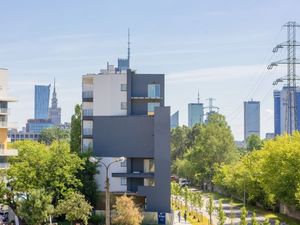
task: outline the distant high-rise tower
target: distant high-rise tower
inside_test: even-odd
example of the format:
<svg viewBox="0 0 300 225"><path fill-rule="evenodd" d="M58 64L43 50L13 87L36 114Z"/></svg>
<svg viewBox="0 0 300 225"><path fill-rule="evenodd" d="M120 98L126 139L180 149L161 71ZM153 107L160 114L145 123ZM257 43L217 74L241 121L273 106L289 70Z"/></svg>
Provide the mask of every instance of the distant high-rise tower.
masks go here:
<svg viewBox="0 0 300 225"><path fill-rule="evenodd" d="M179 126L179 111L176 111L175 113L171 115L171 122L170 120L171 124L171 129L174 128L175 128Z"/></svg>
<svg viewBox="0 0 300 225"><path fill-rule="evenodd" d="M277 90L275 90L273 94L274 98L274 131L275 135L279 135L290 132L288 120L290 116L287 114L290 112L289 107L288 100L289 102L289 87L285 86L284 86L281 91ZM300 106L300 88L298 87L297 87L294 94L295 96L295 100L296 106ZM298 119L296 125L295 130L300 130L300 120ZM300 111L296 109L296 118L300 118Z"/></svg>
<svg viewBox="0 0 300 225"><path fill-rule="evenodd" d="M127 59L125 59L119 58L118 61L118 66L117 70L120 71L130 69L130 31L128 28L128 40Z"/></svg>
<svg viewBox="0 0 300 225"><path fill-rule="evenodd" d="M48 119L49 113L49 103L50 89L50 85L35 85L35 103L34 108L35 106L35 111L34 118L37 119Z"/></svg>
<svg viewBox="0 0 300 225"><path fill-rule="evenodd" d="M54 86L52 98L51 103L51 108L49 110L49 117L51 121L54 125L60 125L61 123L61 108L58 107L58 103L56 91L55 79L54 82Z"/></svg>
<svg viewBox="0 0 300 225"><path fill-rule="evenodd" d="M251 101L244 102L244 140L245 140L250 136L254 134L260 136L260 102L251 100Z"/></svg>
<svg viewBox="0 0 300 225"><path fill-rule="evenodd" d="M190 128L194 126L195 124L199 124L203 123L204 113L204 108L203 103L200 103L199 92L198 94L198 99L197 97L198 102L196 103L192 103L188 104L188 125Z"/></svg>

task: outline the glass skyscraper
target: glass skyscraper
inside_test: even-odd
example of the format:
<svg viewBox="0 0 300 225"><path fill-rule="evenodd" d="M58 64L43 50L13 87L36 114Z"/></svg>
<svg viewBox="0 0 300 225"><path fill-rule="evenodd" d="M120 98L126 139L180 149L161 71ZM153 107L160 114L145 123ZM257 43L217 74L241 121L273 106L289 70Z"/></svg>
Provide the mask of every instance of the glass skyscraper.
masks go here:
<svg viewBox="0 0 300 225"><path fill-rule="evenodd" d="M193 127L195 124L200 123L200 124L203 123L204 111L203 103L191 103L189 104L188 105L188 125L189 127Z"/></svg>
<svg viewBox="0 0 300 225"><path fill-rule="evenodd" d="M283 134L288 132L288 116L287 114L289 110L288 107L288 87L283 87L283 89L281 90L276 90L273 92L274 100L274 130L275 136ZM295 105L296 109L296 120L297 118L296 130L300 130L300 90L297 86L295 98L296 97ZM292 119L293 120L289 123L293 123L294 120Z"/></svg>
<svg viewBox="0 0 300 225"><path fill-rule="evenodd" d="M48 119L49 117L49 103L50 89L50 85L35 85L35 106L34 118L37 119Z"/></svg>
<svg viewBox="0 0 300 225"><path fill-rule="evenodd" d="M260 136L260 102L258 101L246 101L248 102L244 102L244 140L245 140L250 136L254 134Z"/></svg>

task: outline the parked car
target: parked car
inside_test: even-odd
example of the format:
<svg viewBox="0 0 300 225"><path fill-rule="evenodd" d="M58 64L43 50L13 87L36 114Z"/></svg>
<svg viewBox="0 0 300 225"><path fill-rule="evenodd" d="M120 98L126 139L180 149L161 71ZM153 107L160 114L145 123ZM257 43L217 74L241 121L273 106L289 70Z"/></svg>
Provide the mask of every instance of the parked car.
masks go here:
<svg viewBox="0 0 300 225"><path fill-rule="evenodd" d="M187 179L183 178L179 178L179 185L182 187L190 185L190 183Z"/></svg>

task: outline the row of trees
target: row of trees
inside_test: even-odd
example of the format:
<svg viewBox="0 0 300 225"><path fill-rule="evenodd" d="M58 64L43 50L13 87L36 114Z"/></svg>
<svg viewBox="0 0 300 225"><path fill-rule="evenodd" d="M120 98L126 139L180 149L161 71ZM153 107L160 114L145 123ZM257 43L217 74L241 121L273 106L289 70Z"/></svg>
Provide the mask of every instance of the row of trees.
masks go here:
<svg viewBox="0 0 300 225"><path fill-rule="evenodd" d="M172 172L182 177L186 177L194 183L192 184L200 185L207 183L213 186L212 180L215 174L215 167L224 163L228 164L238 160L240 153L235 146L234 139L231 130L226 121L224 116L214 113L209 116L207 122L204 124L199 124L190 129L184 126L173 129L171 135L171 148Z"/></svg>
<svg viewBox="0 0 300 225"><path fill-rule="evenodd" d="M274 140L265 141L261 149L252 151L243 156L236 162L228 164L224 163L216 167L213 181L226 192L238 196L243 196L243 193L246 192L246 199L250 202L257 202L263 205L267 208L274 208L279 203L283 203L289 205L296 205L300 206L300 133L296 132L291 135L287 135L279 136Z"/></svg>

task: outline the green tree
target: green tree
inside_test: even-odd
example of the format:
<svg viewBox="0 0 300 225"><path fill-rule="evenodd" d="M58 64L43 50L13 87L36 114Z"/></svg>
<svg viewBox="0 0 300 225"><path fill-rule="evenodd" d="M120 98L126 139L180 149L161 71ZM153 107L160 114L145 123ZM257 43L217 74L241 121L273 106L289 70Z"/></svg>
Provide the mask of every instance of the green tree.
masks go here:
<svg viewBox="0 0 300 225"><path fill-rule="evenodd" d="M214 200L212 195L210 195L209 198L207 206L207 211L209 215L209 224L212 224L212 215L215 209L214 204Z"/></svg>
<svg viewBox="0 0 300 225"><path fill-rule="evenodd" d="M259 222L257 221L257 217L255 212L253 212L251 220L251 225L259 225Z"/></svg>
<svg viewBox="0 0 300 225"><path fill-rule="evenodd" d="M188 136L189 128L185 126L179 127L179 126L171 130L171 160L173 161L178 158L182 159L186 150L187 150L188 140Z"/></svg>
<svg viewBox="0 0 300 225"><path fill-rule="evenodd" d="M8 171L8 178L10 181L10 185L15 193L26 193L34 189L44 189L47 194L52 196L54 205L56 205L57 201L63 198L66 194L82 185L80 181L76 176L76 175L82 168L84 161L75 154L71 153L70 150L69 144L65 142L54 142L49 146L32 141L13 142L12 147L18 149L19 153L17 157L11 157L9 161L11 165Z"/></svg>
<svg viewBox="0 0 300 225"><path fill-rule="evenodd" d="M48 128L42 130L39 139L39 141L48 145L52 144L52 142L57 141L69 141L70 135L70 134L69 130L64 130L58 127L54 127L56 126Z"/></svg>
<svg viewBox="0 0 300 225"><path fill-rule="evenodd" d="M113 207L115 210L115 215L112 220L112 223L116 225L140 225L143 219L143 217L139 209L135 204L132 199L128 197L125 195L116 198L116 203Z"/></svg>
<svg viewBox="0 0 300 225"><path fill-rule="evenodd" d="M270 225L269 219L266 218L263 222L262 225Z"/></svg>
<svg viewBox="0 0 300 225"><path fill-rule="evenodd" d="M196 125L193 129L196 136L194 137L195 141L189 150L185 154L183 160L177 160L176 163L177 170L179 174L183 171L188 176L185 176L195 183L206 182L210 183L213 189L212 179L215 173L215 167L223 163L229 163L237 160L239 155L235 146L234 140L230 128L227 123L224 116L214 113L209 118L206 124Z"/></svg>
<svg viewBox="0 0 300 225"><path fill-rule="evenodd" d="M178 200L178 199L181 194L181 188L179 184L175 182L171 182L171 192L172 194L175 198L175 207L177 208L179 207Z"/></svg>
<svg viewBox="0 0 300 225"><path fill-rule="evenodd" d="M47 220L48 220L50 215L52 214L54 209L52 204L51 203L52 197L42 190L32 190L28 192L27 191L26 198L18 201L17 206L17 212L18 216L26 222L26 224L31 225L37 225L41 224Z"/></svg>
<svg viewBox="0 0 300 225"><path fill-rule="evenodd" d="M81 107L78 103L75 107L75 111L74 115L72 115L71 119L71 123L70 140L70 147L72 152L75 152L80 153L81 151Z"/></svg>
<svg viewBox="0 0 300 225"><path fill-rule="evenodd" d="M78 222L82 222L86 225L88 224L88 218L90 217L92 210L92 206L87 202L82 194L75 192L71 192L67 194L67 195L64 200L59 200L56 209L56 214L59 215L65 215L66 219L71 222L71 223L75 221Z"/></svg>
<svg viewBox="0 0 300 225"><path fill-rule="evenodd" d="M222 200L219 200L219 205L217 209L218 213L218 225L224 225L226 220L226 215L223 209Z"/></svg>
<svg viewBox="0 0 300 225"><path fill-rule="evenodd" d="M248 224L246 218L247 220L247 215L248 213L245 207L242 207L241 210L240 225L247 225Z"/></svg>
<svg viewBox="0 0 300 225"><path fill-rule="evenodd" d="M246 144L248 152L249 151L251 151L255 149L257 150L261 149L262 145L263 145L262 141L258 135L254 134L250 135L246 140Z"/></svg>

